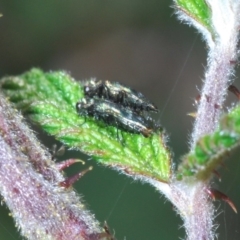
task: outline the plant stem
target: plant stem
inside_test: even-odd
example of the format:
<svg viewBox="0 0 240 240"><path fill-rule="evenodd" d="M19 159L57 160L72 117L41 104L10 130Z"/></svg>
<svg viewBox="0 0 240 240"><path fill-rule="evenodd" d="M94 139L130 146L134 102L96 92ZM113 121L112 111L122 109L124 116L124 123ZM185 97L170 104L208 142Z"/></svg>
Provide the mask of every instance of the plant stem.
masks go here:
<svg viewBox="0 0 240 240"><path fill-rule="evenodd" d="M177 194L177 198L175 200L180 214L184 221L184 224L187 235L187 240L214 240L214 227L213 223L214 207L212 202L209 198L206 191L206 187L205 183L199 183L193 186L189 186L189 188L185 188L185 190L183 193L182 191ZM176 190L174 197L177 192ZM186 198L187 195L187 200Z"/></svg>
<svg viewBox="0 0 240 240"><path fill-rule="evenodd" d="M214 222L213 224L214 216L214 208L213 204L206 191L207 187L207 182L201 182L197 181L189 182L188 180L184 181L175 181L170 184L161 183L154 180L149 180L150 184L154 186L169 199L171 203L175 206L177 211L183 220L186 233L187 237L187 240L214 240Z"/></svg>
<svg viewBox="0 0 240 240"><path fill-rule="evenodd" d="M222 112L223 108L224 101L225 101L229 85L231 84L232 78L234 74L234 68L236 61L237 53L237 40L230 41L236 44L229 44L229 42L225 43L217 44L209 51L208 64L205 76L204 84L202 88L200 101L194 126L194 129L192 134L191 149L194 147L198 139L203 135L212 133L217 128L220 116Z"/></svg>
<svg viewBox="0 0 240 240"><path fill-rule="evenodd" d="M80 201L80 197L71 189L61 188L59 183L65 180L51 159L51 155L41 145L37 140L31 130L27 127L19 113L11 108L10 104L0 94L0 150L1 154L0 159L0 190L5 202L9 208L18 228L20 228L22 235L29 239L53 239L66 240L70 239L77 240L77 239L94 240L99 239L102 233L102 230L92 214L86 209Z"/></svg>

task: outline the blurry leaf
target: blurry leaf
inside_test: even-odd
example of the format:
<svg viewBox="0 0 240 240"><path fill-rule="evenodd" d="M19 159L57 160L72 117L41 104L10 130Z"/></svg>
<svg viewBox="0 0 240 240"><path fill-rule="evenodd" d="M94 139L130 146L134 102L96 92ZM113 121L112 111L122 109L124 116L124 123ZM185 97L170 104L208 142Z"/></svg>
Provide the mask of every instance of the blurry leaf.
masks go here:
<svg viewBox="0 0 240 240"><path fill-rule="evenodd" d="M212 29L211 18L211 10L206 1L204 0L175 0L176 8L176 9L184 14L190 18L194 21L195 21L204 28L209 31L209 32L213 37L214 35L214 30Z"/></svg>

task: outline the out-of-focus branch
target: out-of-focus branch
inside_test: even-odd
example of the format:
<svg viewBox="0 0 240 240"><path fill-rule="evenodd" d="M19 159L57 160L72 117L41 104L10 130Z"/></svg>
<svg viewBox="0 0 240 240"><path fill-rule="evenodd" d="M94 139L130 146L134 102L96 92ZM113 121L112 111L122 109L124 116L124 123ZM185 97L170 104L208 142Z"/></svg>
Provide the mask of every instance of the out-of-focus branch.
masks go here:
<svg viewBox="0 0 240 240"><path fill-rule="evenodd" d="M33 133L24 122L22 117L17 111L12 109L10 104L0 94L0 186L0 190L5 202L9 208L18 228L20 228L22 235L30 239L65 239L69 240L80 239L103 239L100 237L105 235L94 217L84 206L80 201L80 197L71 189L61 188L59 184L64 178L51 159L51 155L37 140Z"/></svg>

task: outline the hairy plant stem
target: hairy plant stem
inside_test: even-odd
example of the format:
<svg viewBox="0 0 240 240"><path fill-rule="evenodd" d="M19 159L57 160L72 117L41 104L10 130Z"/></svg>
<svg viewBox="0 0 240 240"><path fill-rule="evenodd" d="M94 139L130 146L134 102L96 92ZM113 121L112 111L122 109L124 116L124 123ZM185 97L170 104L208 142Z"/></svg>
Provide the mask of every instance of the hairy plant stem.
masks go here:
<svg viewBox="0 0 240 240"><path fill-rule="evenodd" d="M205 77L204 84L200 93L200 101L198 107L197 114L192 135L192 140L190 146L192 151L200 137L212 133L217 129L229 86L233 80L234 70L237 60L237 53L238 33L234 27L224 34L220 31L219 39L218 36L213 44L209 44L210 47L208 55L208 62ZM194 190L193 197L187 196L187 200L192 208L190 208L190 212L182 212L180 207L176 205L180 212L180 213L184 220L184 224L187 232L187 240L201 240L214 239L215 234L214 223L213 225L215 209L212 203L208 199L207 189L209 185L210 178L209 176L209 181L203 182L196 178L191 188Z"/></svg>
<svg viewBox="0 0 240 240"><path fill-rule="evenodd" d="M223 105L226 98L227 92L232 79L236 58L236 44L229 45L227 44L217 44L209 51L208 64L205 76L204 84L200 94L201 96L197 112L197 116L195 121L193 133L192 132L191 151L194 148L199 138L204 135L212 133L217 129L220 117L223 109ZM187 211L187 206L182 205L180 200L180 207L178 203L178 198L175 199L177 208L180 212L180 214L183 218L188 240L213 240L215 235L215 231L213 222L215 210L213 204L209 201L206 189L207 189L209 182L201 182L197 183L197 179L192 187L189 188L194 191L188 193L186 201L189 206L189 211ZM181 187L180 197L183 189ZM238 41L232 41L236 43Z"/></svg>
<svg viewBox="0 0 240 240"><path fill-rule="evenodd" d="M213 46L209 53L208 61L208 65L205 76L204 84L202 88L200 101L194 126L194 129L192 135L191 148L192 150L197 141L201 136L212 133L217 128L220 116L222 112L224 102L227 94L228 88L232 80L231 77L233 76L234 72L233 72L236 60L236 50L237 41L230 41L236 43L236 44L217 44Z"/></svg>
<svg viewBox="0 0 240 240"><path fill-rule="evenodd" d="M206 187L205 183L199 182L193 186L189 185L188 184L184 191L180 191L176 188L174 188L174 200L180 215L183 218L185 230L187 234L187 240L214 240L214 227L213 223L214 207L212 202L209 198L206 191Z"/></svg>
<svg viewBox="0 0 240 240"><path fill-rule="evenodd" d="M149 183L156 187L159 191L165 195L176 208L176 210L179 214L183 220L186 233L187 237L186 240L214 240L214 228L213 217L215 212L213 204L207 193L206 189L207 184L205 182L195 181L190 182L188 178L183 181L174 181L170 184L161 183L154 180L149 180Z"/></svg>
<svg viewBox="0 0 240 240"><path fill-rule="evenodd" d="M80 201L80 197L71 189L67 189L60 186L59 183L65 180L63 176L58 170L55 164L51 159L51 155L41 145L32 132L26 125L18 112L12 109L10 104L4 98L0 93L0 191L5 203L9 208L18 228L21 230L22 235L29 239L39 239L78 240L82 239L87 240L97 240L101 234L102 230L95 218L83 205Z"/></svg>

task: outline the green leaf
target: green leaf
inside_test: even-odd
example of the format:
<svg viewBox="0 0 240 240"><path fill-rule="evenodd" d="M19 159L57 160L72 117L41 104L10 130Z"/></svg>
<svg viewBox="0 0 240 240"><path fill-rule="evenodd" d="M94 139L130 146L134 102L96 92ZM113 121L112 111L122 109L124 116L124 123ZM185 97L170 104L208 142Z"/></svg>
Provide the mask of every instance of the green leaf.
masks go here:
<svg viewBox="0 0 240 240"><path fill-rule="evenodd" d="M192 152L184 157L183 162L179 165L178 172L178 180L185 176L195 176L200 179L205 180L210 178L213 172L221 162L224 158L227 155L235 148L240 145L240 106L238 105L229 112L229 113L222 117L218 130L212 134L204 136L200 138Z"/></svg>
<svg viewBox="0 0 240 240"><path fill-rule="evenodd" d="M11 101L15 103L18 108L29 114L32 120L40 125L45 131L54 136L69 147L75 148L91 156L98 161L104 164L125 172L130 175L148 176L163 182L169 182L171 175L170 152L165 145L163 132L159 131L146 138L140 134L132 134L107 125L92 118L86 118L78 115L76 109L76 103L84 96L81 84L75 81L67 74L63 72L56 72L44 73L38 69L32 69L32 70L18 77L7 77L1 80L1 84L2 88Z"/></svg>
<svg viewBox="0 0 240 240"><path fill-rule="evenodd" d="M214 36L214 31L212 27L211 20L211 10L206 1L204 0L175 0L176 8L184 14L185 14L197 22L205 28Z"/></svg>

